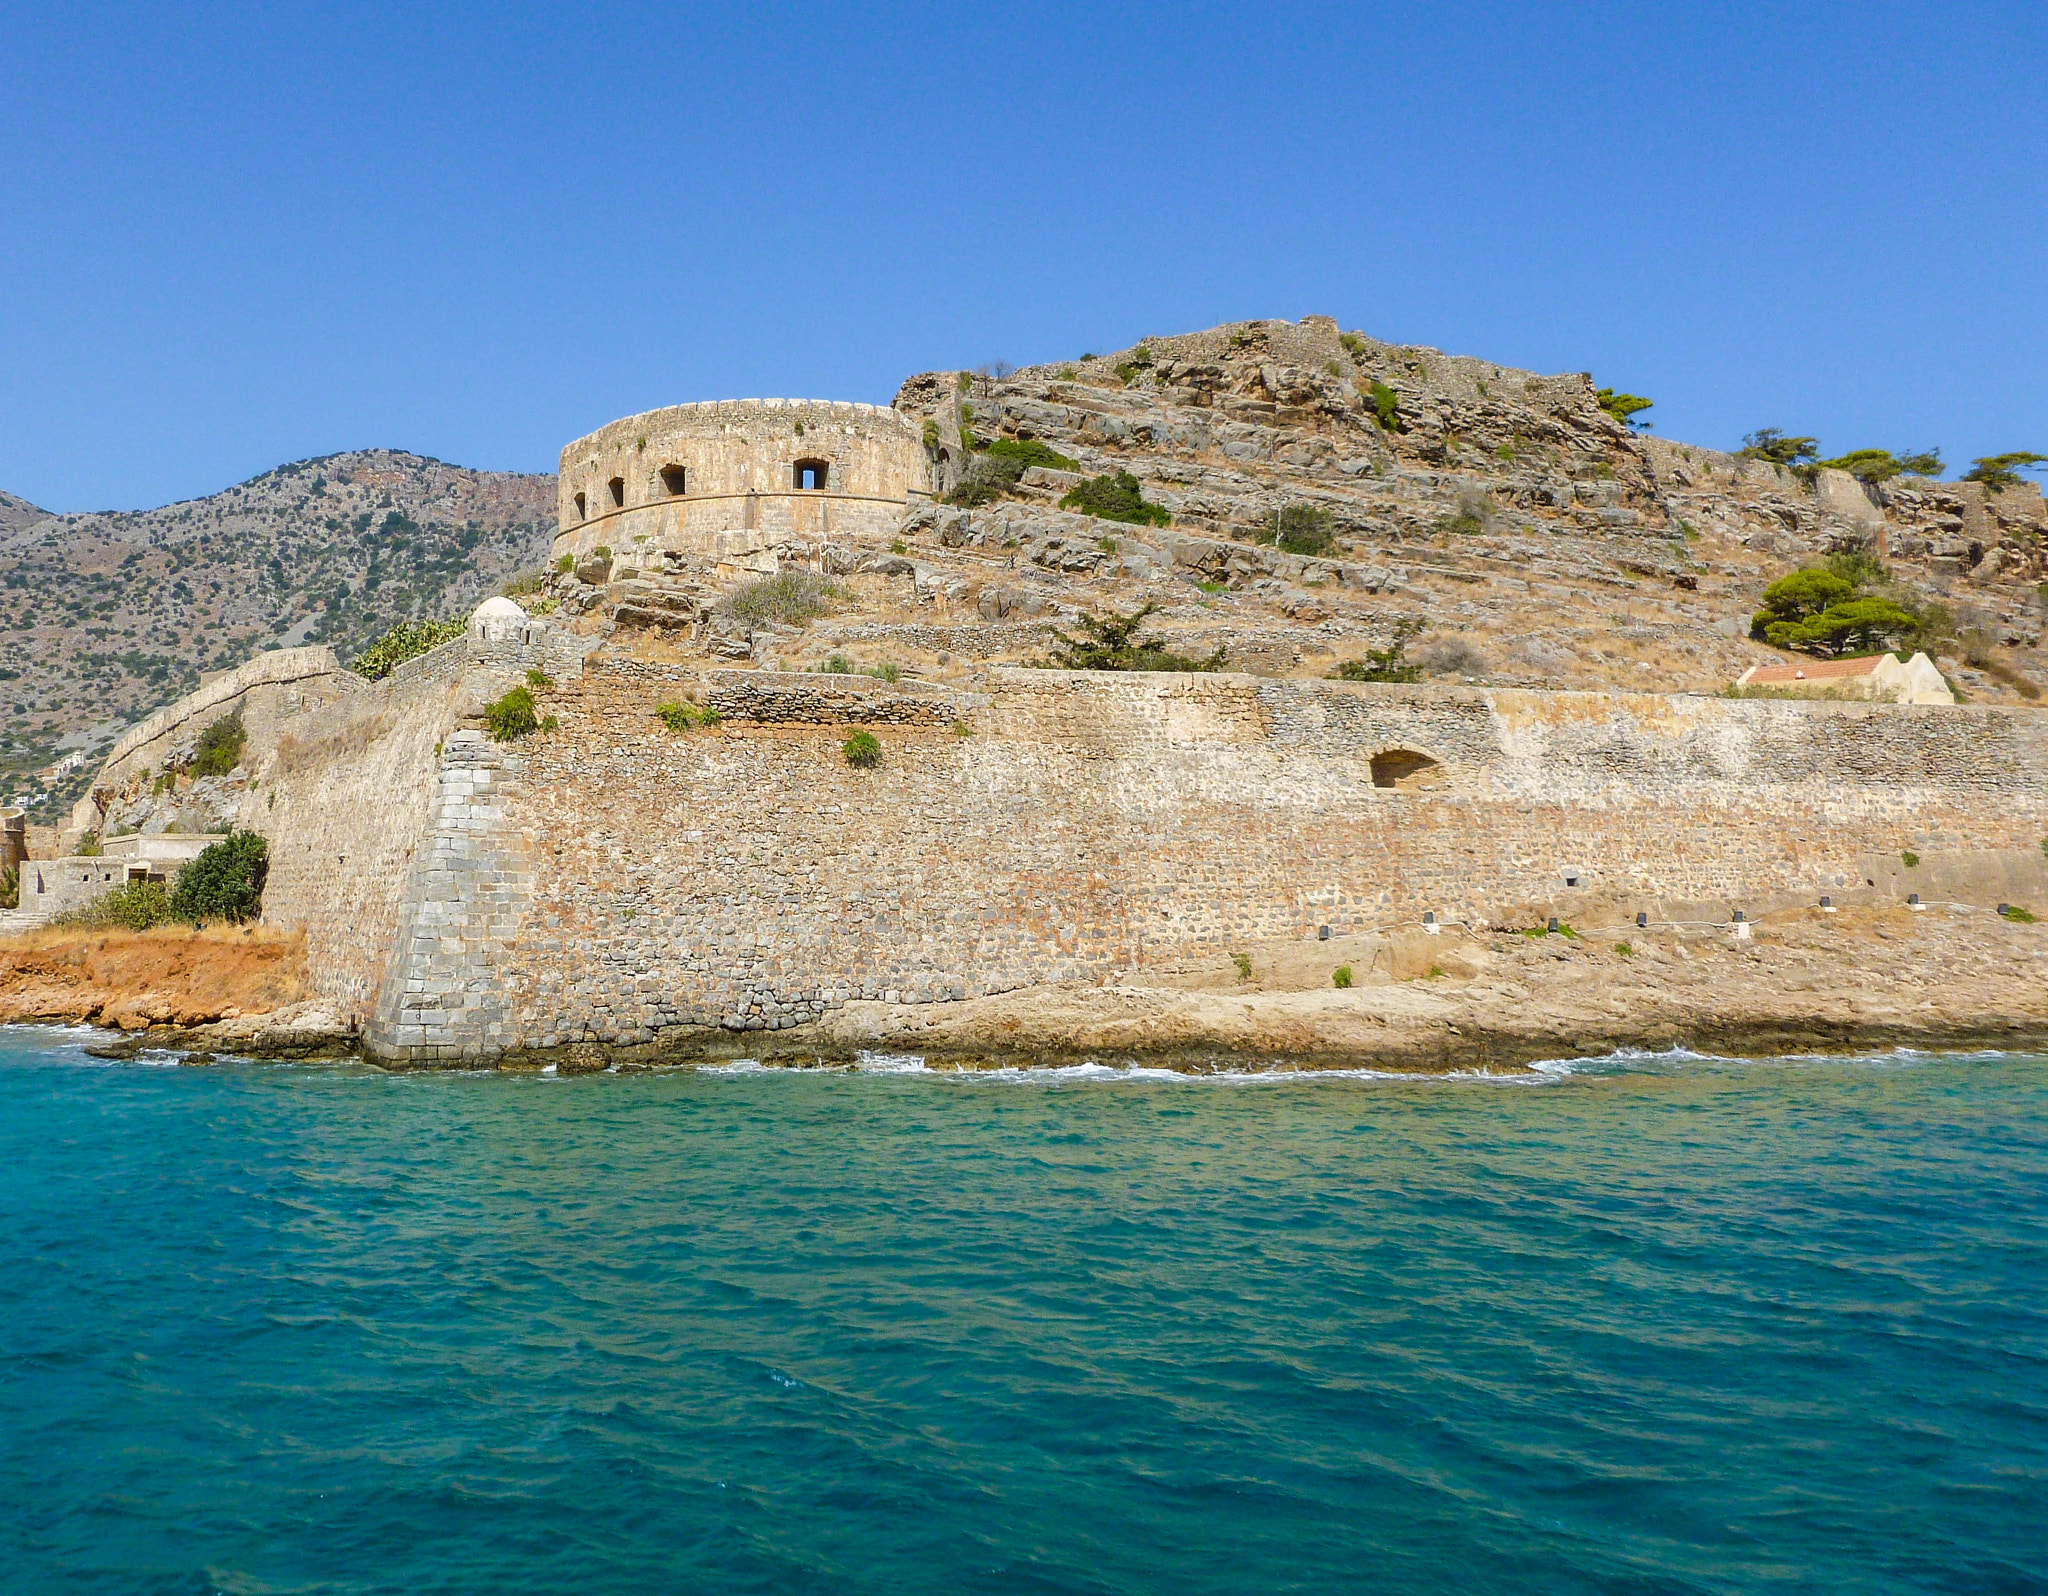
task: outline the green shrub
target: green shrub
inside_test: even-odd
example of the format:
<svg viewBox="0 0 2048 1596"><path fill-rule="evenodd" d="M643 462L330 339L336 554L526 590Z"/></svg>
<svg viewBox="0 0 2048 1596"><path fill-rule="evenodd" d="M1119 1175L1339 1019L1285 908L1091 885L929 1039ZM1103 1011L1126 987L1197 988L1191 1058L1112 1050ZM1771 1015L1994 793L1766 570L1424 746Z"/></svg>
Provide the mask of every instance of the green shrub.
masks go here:
<svg viewBox="0 0 2048 1596"><path fill-rule="evenodd" d="M573 555L565 553L556 560L554 570L561 574L567 574L574 570L574 559Z"/></svg>
<svg viewBox="0 0 2048 1596"><path fill-rule="evenodd" d="M267 845L264 838L253 832L235 832L221 842L209 846L181 870L170 903L172 915L180 920L242 922L259 914L267 873Z"/></svg>
<svg viewBox="0 0 2048 1596"><path fill-rule="evenodd" d="M400 622L356 656L352 667L358 673L373 680L382 678L397 666L462 636L467 626L462 620L442 621Z"/></svg>
<svg viewBox="0 0 2048 1596"><path fill-rule="evenodd" d="M1078 470L1078 462L1056 452L1037 440L997 439L991 442L973 441L975 452L955 490L946 497L949 503L964 507L974 507L1000 499L1015 486L1027 469L1035 465L1065 470Z"/></svg>
<svg viewBox="0 0 2048 1596"><path fill-rule="evenodd" d="M140 879L129 881L98 896L82 908L55 917L54 924L94 928L120 928L144 932L173 918L173 896L162 882Z"/></svg>
<svg viewBox="0 0 2048 1596"><path fill-rule="evenodd" d="M1141 344L1132 353L1131 357L1126 361L1115 365L1113 369L1120 380L1126 383L1133 381L1139 375L1153 366L1154 362L1153 356L1146 346Z"/></svg>
<svg viewBox="0 0 2048 1596"><path fill-rule="evenodd" d="M1349 965L1336 967L1332 974L1333 986L1339 989L1349 989L1353 983L1353 971Z"/></svg>
<svg viewBox="0 0 2048 1596"><path fill-rule="evenodd" d="M1077 637L1055 630L1051 633L1056 645L1055 668L1087 670L1205 672L1222 668L1228 649L1222 647L1201 661L1170 651L1164 641L1156 638L1140 639L1136 636L1145 618L1158 607L1149 602L1131 615L1100 617L1082 614L1076 622L1081 634Z"/></svg>
<svg viewBox="0 0 2048 1596"><path fill-rule="evenodd" d="M973 726L964 719L956 719L952 724L952 732L955 737L964 739L973 737L975 733Z"/></svg>
<svg viewBox="0 0 2048 1596"><path fill-rule="evenodd" d="M1624 958L1633 957L1635 951L1630 943L1626 941L1620 941L1613 944L1613 951Z"/></svg>
<svg viewBox="0 0 2048 1596"><path fill-rule="evenodd" d="M1367 348L1364 339L1357 333L1341 333L1338 340L1342 348L1355 360L1365 359Z"/></svg>
<svg viewBox="0 0 2048 1596"><path fill-rule="evenodd" d="M1381 429L1388 432L1404 432L1406 428L1399 415L1398 394L1381 380L1375 379L1366 390Z"/></svg>
<svg viewBox="0 0 2048 1596"><path fill-rule="evenodd" d="M1617 421L1639 430L1650 425L1633 419L1640 411L1653 407L1653 402L1644 397L1620 392L1611 388L1602 388L1596 392L1596 401L1600 408Z"/></svg>
<svg viewBox="0 0 2048 1596"><path fill-rule="evenodd" d="M1078 462L1055 451L1039 440L997 439L987 445L985 452L990 459L1016 463L1019 476L1024 469L1036 466L1070 471L1079 470Z"/></svg>
<svg viewBox="0 0 2048 1596"><path fill-rule="evenodd" d="M101 857L104 849L98 831L87 831L82 834L76 848L76 857Z"/></svg>
<svg viewBox="0 0 2048 1596"><path fill-rule="evenodd" d="M1808 467L1818 458L1818 440L1812 437L1791 437L1774 428L1764 428L1745 435L1739 456L1793 469Z"/></svg>
<svg viewBox="0 0 2048 1596"><path fill-rule="evenodd" d="M1241 952L1233 954L1232 958L1241 979L1248 981L1252 978L1253 968L1250 956Z"/></svg>
<svg viewBox="0 0 2048 1596"><path fill-rule="evenodd" d="M187 768L193 778L228 775L239 763L246 743L246 731L239 709L234 714L214 720L202 733L195 744L193 756Z"/></svg>
<svg viewBox="0 0 2048 1596"><path fill-rule="evenodd" d="M909 553L908 545L899 538L891 543L891 553L901 556Z"/></svg>
<svg viewBox="0 0 2048 1596"><path fill-rule="evenodd" d="M539 668L530 668L526 674L527 683L531 688L544 689L555 685L554 680Z"/></svg>
<svg viewBox="0 0 2048 1596"><path fill-rule="evenodd" d="M694 728L717 726L723 718L714 707L700 707L684 701L674 701L658 705L654 713L671 731L682 733Z"/></svg>
<svg viewBox="0 0 2048 1596"><path fill-rule="evenodd" d="M885 662L863 668L861 674L893 684L900 681L902 674L901 668L895 662Z"/></svg>
<svg viewBox="0 0 2048 1596"><path fill-rule="evenodd" d="M1116 539L1104 533L1098 540L1098 548L1105 554L1114 556L1118 551L1118 544Z"/></svg>
<svg viewBox="0 0 2048 1596"><path fill-rule="evenodd" d="M613 552L609 546L599 545L591 551L593 559L600 562L607 562L611 560Z"/></svg>
<svg viewBox="0 0 2048 1596"><path fill-rule="evenodd" d="M727 596L723 606L734 618L753 624L775 623L796 624L822 613L827 599L836 595L836 589L815 573L801 570L789 570L742 585Z"/></svg>
<svg viewBox="0 0 2048 1596"><path fill-rule="evenodd" d="M2018 471L2048 463L2048 455L2029 451L2020 451L1979 458L1973 461L1973 469L1965 474L1963 480L1982 483L1988 490L1997 491L2020 484Z"/></svg>
<svg viewBox="0 0 2048 1596"><path fill-rule="evenodd" d="M1420 664L1402 662L1406 644L1424 625L1419 619L1407 618L1398 623L1389 647L1379 650L1368 650L1365 660L1346 660L1336 665L1329 674L1329 679L1346 681L1403 683L1420 681L1425 671Z"/></svg>
<svg viewBox="0 0 2048 1596"><path fill-rule="evenodd" d="M2002 917L2010 922L2018 924L2035 924L2037 917L2025 908L2017 905L2006 905L2001 910Z"/></svg>
<svg viewBox="0 0 2048 1596"><path fill-rule="evenodd" d="M4 872L0 872L0 909L18 909L19 885L19 873L17 868L10 866Z"/></svg>
<svg viewBox="0 0 2048 1596"><path fill-rule="evenodd" d="M866 731L858 731L847 737L841 749L847 765L857 768L874 768L881 763L881 745L873 735Z"/></svg>
<svg viewBox="0 0 2048 1596"><path fill-rule="evenodd" d="M1332 517L1328 510L1305 504L1295 504L1276 511L1270 530L1270 540L1283 551L1301 555L1318 556L1327 554L1333 549L1335 540L1331 529Z"/></svg>
<svg viewBox="0 0 2048 1596"><path fill-rule="evenodd" d="M1164 507L1144 501L1139 482L1128 472L1118 471L1088 479L1071 490L1059 501L1059 508L1072 509L1091 516L1133 524L1168 526L1172 516Z"/></svg>
<svg viewBox="0 0 2048 1596"><path fill-rule="evenodd" d="M502 743L514 741L539 729L535 701L530 690L520 685L486 706L483 714L491 740Z"/></svg>
<svg viewBox="0 0 2048 1596"><path fill-rule="evenodd" d="M926 419L923 428L923 443L929 453L936 454L941 446L941 432L935 419Z"/></svg>
<svg viewBox="0 0 2048 1596"><path fill-rule="evenodd" d="M820 673L848 675L855 673L851 662L844 656L834 652L818 669Z"/></svg>
<svg viewBox="0 0 2048 1596"><path fill-rule="evenodd" d="M1900 855L1905 868L1916 868L1920 861L1920 856L1913 852L1907 850Z"/></svg>
<svg viewBox="0 0 2048 1596"><path fill-rule="evenodd" d="M1881 483L1903 474L1937 478L1944 469L1938 450L1895 456L1885 449L1867 448L1852 451L1840 457L1814 461L1818 468L1844 470L1867 484Z"/></svg>

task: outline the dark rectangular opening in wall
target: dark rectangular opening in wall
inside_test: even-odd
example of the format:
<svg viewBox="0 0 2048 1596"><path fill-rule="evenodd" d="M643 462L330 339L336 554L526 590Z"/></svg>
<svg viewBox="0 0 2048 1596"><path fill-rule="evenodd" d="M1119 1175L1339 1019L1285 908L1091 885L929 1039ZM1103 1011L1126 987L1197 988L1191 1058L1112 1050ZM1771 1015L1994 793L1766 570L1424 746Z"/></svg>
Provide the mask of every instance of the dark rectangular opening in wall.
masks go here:
<svg viewBox="0 0 2048 1596"><path fill-rule="evenodd" d="M577 516L580 521L587 516L587 508L586 495L582 492L577 492L574 496L574 503Z"/></svg>
<svg viewBox="0 0 2048 1596"><path fill-rule="evenodd" d="M823 491L827 486L829 466L827 461L814 459L796 461L793 470L794 487L800 491Z"/></svg>
<svg viewBox="0 0 2048 1596"><path fill-rule="evenodd" d="M608 488L613 507L623 507L625 502L625 482L623 477L615 477L609 480Z"/></svg>
<svg viewBox="0 0 2048 1596"><path fill-rule="evenodd" d="M660 478L666 492L671 496L683 496L687 490L687 468L681 465L665 465L660 470Z"/></svg>

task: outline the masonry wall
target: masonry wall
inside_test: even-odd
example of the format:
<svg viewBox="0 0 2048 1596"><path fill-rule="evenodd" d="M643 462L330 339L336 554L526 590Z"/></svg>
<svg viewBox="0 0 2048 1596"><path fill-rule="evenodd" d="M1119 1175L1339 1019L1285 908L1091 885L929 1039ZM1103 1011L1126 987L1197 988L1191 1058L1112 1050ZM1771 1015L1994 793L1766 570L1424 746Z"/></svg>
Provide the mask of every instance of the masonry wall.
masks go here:
<svg viewBox="0 0 2048 1596"><path fill-rule="evenodd" d="M912 496L929 496L931 469L917 426L892 408L846 402L791 400L740 400L674 406L617 421L563 449L559 474L559 522L553 553L581 558L602 545L620 554L666 550L725 558L733 551L733 533L769 540L877 539L892 534ZM798 461L823 461L828 469L823 490L796 491L794 472ZM668 467L688 473L680 494L663 477ZM624 503L615 503L610 484L618 480Z"/></svg>
<svg viewBox="0 0 2048 1596"><path fill-rule="evenodd" d="M1187 951L1439 916L1485 922L1508 906L1557 896L1568 865L1598 889L1645 899L1731 899L1844 886L1862 854L1916 848L2033 848L2048 831L2048 719L2021 712L1264 681L1232 676L1123 676L999 669L983 694L912 693L747 672L714 673L707 696L728 715L721 727L675 735L654 720L652 706L695 685L679 666L600 660L546 698L562 728L506 750L473 743L443 772L426 838L438 863L410 901L412 933L395 955L369 1043L384 1054L430 1063L581 1042L646 1045L706 1031L793 1027L856 997L942 1002L1043 981L1090 979ZM1372 755L1397 748L1439 759L1445 784L1425 793L1373 786ZM853 725L870 727L885 747L879 770L851 770L839 746Z"/></svg>
<svg viewBox="0 0 2048 1596"><path fill-rule="evenodd" d="M396 668L388 678L335 701L310 707L287 723L248 800L245 823L266 835L271 853L263 919L307 932L309 967L318 989L361 1023L369 1022L392 960L404 911L418 892L422 855L451 742L459 728L534 667L572 675L587 643L535 623L530 641L487 641L470 634Z"/></svg>
<svg viewBox="0 0 2048 1596"><path fill-rule="evenodd" d="M219 674L128 730L111 749L93 790L74 817L74 827L96 827L106 802L131 778L155 773L167 760L188 755L201 732L218 719L241 712L252 745L266 747L276 739L285 723L315 705L339 699L362 685L361 679L341 668L330 646L314 645L263 652L236 668Z"/></svg>

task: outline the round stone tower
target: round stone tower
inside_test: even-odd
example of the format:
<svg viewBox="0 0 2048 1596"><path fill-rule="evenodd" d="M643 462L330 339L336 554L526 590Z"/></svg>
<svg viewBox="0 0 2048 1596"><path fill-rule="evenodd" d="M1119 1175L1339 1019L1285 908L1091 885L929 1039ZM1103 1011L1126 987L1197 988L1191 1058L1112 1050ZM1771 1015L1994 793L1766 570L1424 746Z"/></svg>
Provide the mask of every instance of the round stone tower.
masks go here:
<svg viewBox="0 0 2048 1596"><path fill-rule="evenodd" d="M891 536L908 506L932 496L932 467L917 424L893 408L848 402L773 399L686 403L619 420L565 447L560 458L555 556L582 558L603 547L624 563L641 565L667 551L730 560L779 543L872 540Z"/></svg>

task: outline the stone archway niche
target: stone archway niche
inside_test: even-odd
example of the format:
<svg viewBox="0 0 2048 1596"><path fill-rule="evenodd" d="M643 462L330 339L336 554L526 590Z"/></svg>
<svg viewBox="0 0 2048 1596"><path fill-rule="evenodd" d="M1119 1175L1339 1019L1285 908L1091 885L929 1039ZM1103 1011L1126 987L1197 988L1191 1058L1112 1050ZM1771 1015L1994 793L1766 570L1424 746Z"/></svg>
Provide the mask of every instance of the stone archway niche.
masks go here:
<svg viewBox="0 0 2048 1596"><path fill-rule="evenodd" d="M1446 773L1441 762L1429 755L1413 749L1396 748L1383 751L1373 756L1370 763L1372 782L1375 787L1406 791L1425 790L1439 785L1445 778Z"/></svg>

